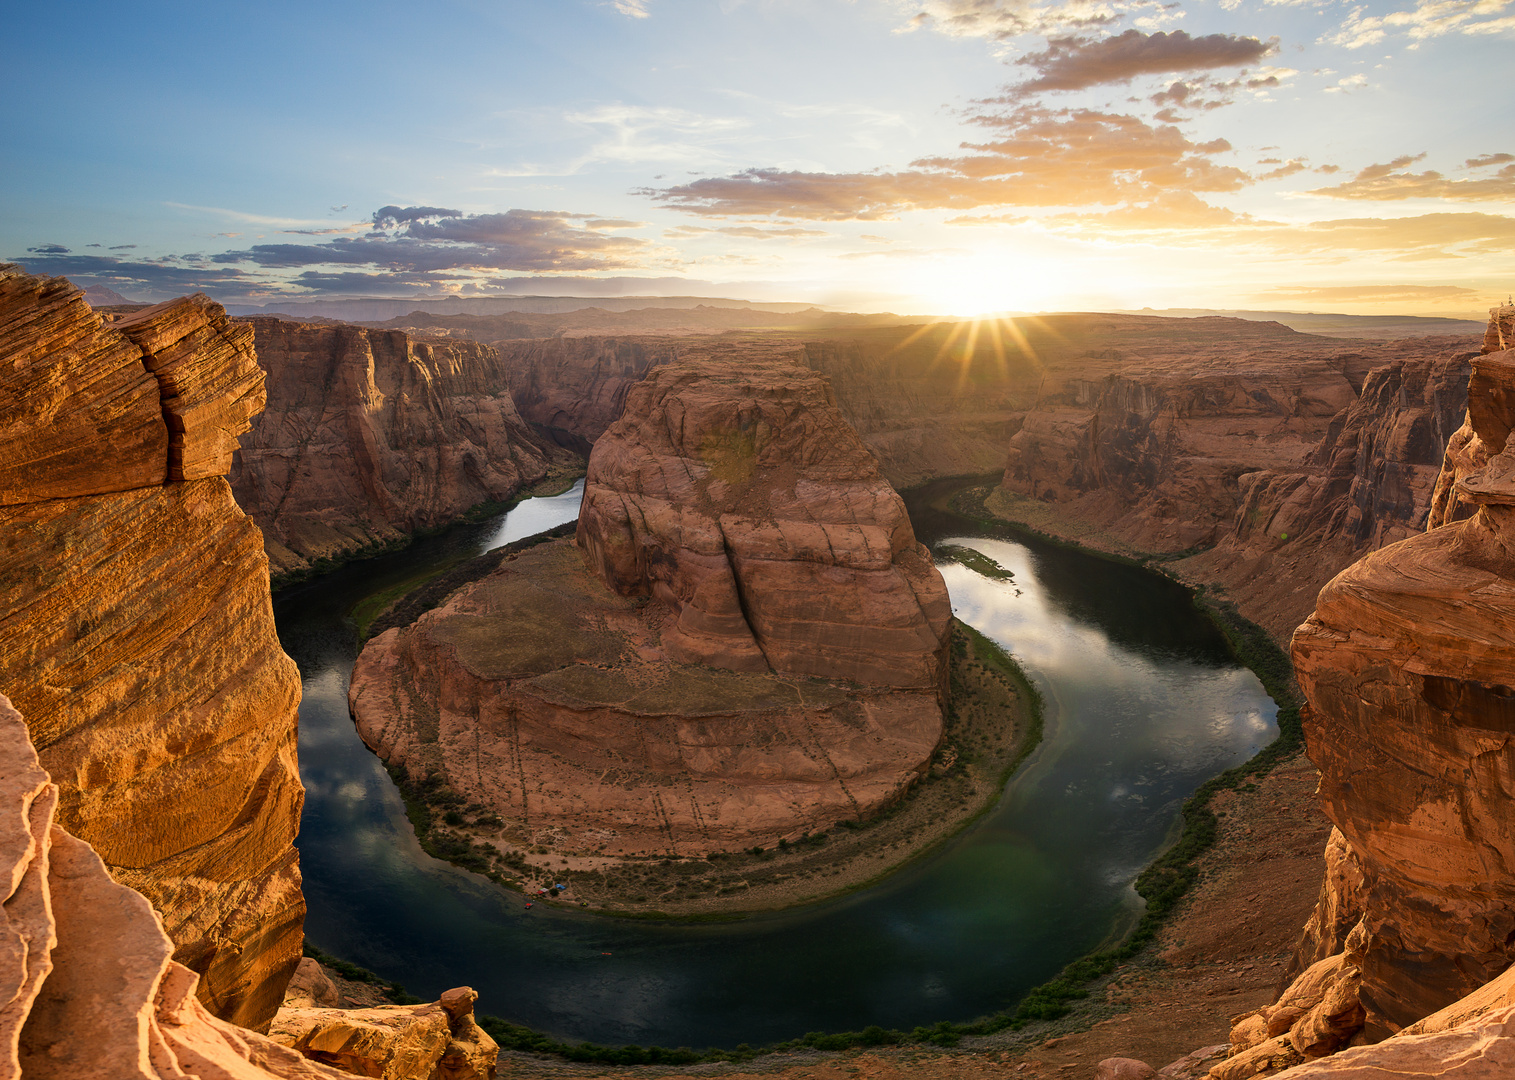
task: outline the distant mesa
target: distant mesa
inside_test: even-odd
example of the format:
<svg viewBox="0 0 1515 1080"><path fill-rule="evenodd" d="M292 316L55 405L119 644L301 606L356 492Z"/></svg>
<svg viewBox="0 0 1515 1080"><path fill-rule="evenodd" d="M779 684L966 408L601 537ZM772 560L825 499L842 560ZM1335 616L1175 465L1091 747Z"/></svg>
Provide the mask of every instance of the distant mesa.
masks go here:
<svg viewBox="0 0 1515 1080"><path fill-rule="evenodd" d="M109 288L102 285L92 285L84 290L84 298L94 308L127 305L136 305L140 301L130 300Z"/></svg>
<svg viewBox="0 0 1515 1080"><path fill-rule="evenodd" d="M445 782L466 801L491 807L523 838L552 829L560 848L616 854L696 854L766 845L871 813L897 799L924 771L941 738L945 642L950 611L945 586L873 458L837 410L825 380L797 364L792 349L711 349L654 370L629 393L626 414L595 444L577 540L544 544L508 557L496 573L457 592L409 627L388 631L367 644L354 670L349 700L368 745L415 781Z"/></svg>

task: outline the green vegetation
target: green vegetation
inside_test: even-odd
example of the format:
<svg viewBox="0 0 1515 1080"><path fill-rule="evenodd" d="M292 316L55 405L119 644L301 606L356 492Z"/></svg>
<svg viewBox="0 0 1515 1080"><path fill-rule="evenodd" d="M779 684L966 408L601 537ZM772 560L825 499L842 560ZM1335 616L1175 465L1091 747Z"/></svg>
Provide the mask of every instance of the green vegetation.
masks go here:
<svg viewBox="0 0 1515 1080"><path fill-rule="evenodd" d="M338 973L341 977L350 981L374 985L392 1002L399 1005L421 1004L423 1000L407 993L402 985L385 980L373 972L330 955L306 941L303 947L303 955Z"/></svg>
<svg viewBox="0 0 1515 1080"><path fill-rule="evenodd" d="M937 544L935 550L940 554L954 560L984 577L1000 580L1012 580L1014 575L988 556L976 550L965 546L952 544Z"/></svg>

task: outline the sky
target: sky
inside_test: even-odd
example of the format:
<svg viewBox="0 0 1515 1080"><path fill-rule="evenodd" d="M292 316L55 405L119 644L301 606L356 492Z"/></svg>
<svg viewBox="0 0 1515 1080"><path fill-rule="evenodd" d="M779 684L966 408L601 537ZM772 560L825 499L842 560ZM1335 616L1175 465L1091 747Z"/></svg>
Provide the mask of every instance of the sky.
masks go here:
<svg viewBox="0 0 1515 1080"><path fill-rule="evenodd" d="M1515 286L1515 0L550 0L146 2L11 5L0 41L0 258L149 301L201 290L228 304L329 297L522 294L732 296L914 314L1192 307L1481 316Z"/></svg>

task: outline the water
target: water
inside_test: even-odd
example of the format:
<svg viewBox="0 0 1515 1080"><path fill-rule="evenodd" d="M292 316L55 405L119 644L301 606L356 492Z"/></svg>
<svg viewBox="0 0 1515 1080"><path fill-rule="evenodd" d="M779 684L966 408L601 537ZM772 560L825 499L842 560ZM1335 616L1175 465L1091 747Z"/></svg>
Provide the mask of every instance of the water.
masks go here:
<svg viewBox="0 0 1515 1080"><path fill-rule="evenodd" d="M520 896L423 854L385 771L355 735L345 696L356 646L344 615L362 596L414 575L420 566L482 551L573 518L581 491L525 503L499 521L457 528L391 556L355 564L275 598L281 638L303 673L300 755L307 796L300 840L312 943L400 982L428 1000L450 986L468 984L481 991L479 1008L567 1039L669 1046L756 1045L812 1031L915 1026L943 1019L964 1020L1004 1007L1079 955L1129 929L1141 907L1129 883L1165 842L1183 799L1208 777L1251 756L1275 735L1274 706L1251 673L1234 665L1217 633L1194 609L1185 590L1154 574L1055 547L974 537L963 520L930 507L951 485L936 485L911 497L911 516L923 541L950 538L987 554L1015 574L1012 582L989 580L953 562L941 565L957 615L1016 654L1047 698L1047 738L1011 781L997 807L941 850L871 889L839 900L728 924L653 924L612 919L540 903L528 912Z"/></svg>

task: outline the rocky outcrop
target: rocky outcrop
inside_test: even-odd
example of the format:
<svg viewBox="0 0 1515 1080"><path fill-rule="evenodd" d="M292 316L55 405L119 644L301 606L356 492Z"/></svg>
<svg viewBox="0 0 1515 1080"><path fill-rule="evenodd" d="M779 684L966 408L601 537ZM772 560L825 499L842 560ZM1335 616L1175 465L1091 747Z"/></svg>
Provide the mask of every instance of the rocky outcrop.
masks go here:
<svg viewBox="0 0 1515 1080"><path fill-rule="evenodd" d="M198 974L200 999L215 1014L252 1027L269 1022L300 952L304 910L294 840L303 795L294 761L298 673L277 645L260 536L214 470L225 466L236 432L262 401L249 333L201 296L168 302L108 326L69 283L0 268L0 399L17 405L0 430L0 462L5 462L5 504L0 513L0 686L31 719L31 739L60 789L58 823L97 850L117 879L141 891L162 912L178 961Z"/></svg>
<svg viewBox="0 0 1515 1080"><path fill-rule="evenodd" d="M1220 1080L1237 1080L1301 1060L1322 1057L1356 1040L1373 1042L1410 1027L1492 981L1515 962L1515 831L1510 825L1515 796L1515 763L1509 751L1515 704L1509 681L1515 666L1515 442L1515 351L1500 351L1474 358L1467 421L1485 464L1469 471L1465 455L1448 463L1457 497L1477 508L1473 515L1377 551L1342 572L1321 591L1315 613L1295 633L1292 658L1306 697L1305 732L1310 756L1322 773L1318 798L1335 827L1322 897L1301 944L1300 961L1314 961L1274 1005L1242 1019L1232 1028L1234 1057L1212 1074ZM1472 1042L1504 1034L1484 1030Z"/></svg>
<svg viewBox="0 0 1515 1080"><path fill-rule="evenodd" d="M401 332L339 325L310 325L263 316L246 321L255 334L257 358L266 375L268 405L241 441L231 466L231 483L238 503L261 528L275 574L304 569L313 562L360 552L454 520L478 504L504 500L558 468L571 467L572 456L539 440L517 413L498 354L490 346L450 339L414 339Z"/></svg>
<svg viewBox="0 0 1515 1080"><path fill-rule="evenodd" d="M671 659L738 670L845 679L882 685L933 689L941 684L949 605L941 576L915 535L901 499L879 474L875 460L839 412L826 382L793 362L793 350L746 347L655 368L628 396L624 415L596 442L576 534L594 572L619 595L658 597L677 616L662 638Z"/></svg>
<svg viewBox="0 0 1515 1080"><path fill-rule="evenodd" d="M913 535L901 504L835 408L823 381L785 356L748 350L657 368L633 392L627 413L596 445L576 545L548 543L509 556L496 573L457 592L407 628L388 630L366 646L353 672L350 699L364 741L414 781L441 784L508 819L504 837L518 845L550 832L558 848L611 854L700 853L765 845L873 812L895 799L922 774L942 734L939 692L949 609L944 584Z"/></svg>
<svg viewBox="0 0 1515 1080"><path fill-rule="evenodd" d="M0 935L0 1076L8 1080L90 1080L200 1078L335 1080L345 1074L314 1063L260 1035L211 1016L196 998L197 974L170 959L174 948L153 908L142 895L113 881L95 851L53 821L59 793L38 761L21 716L0 695L0 892L4 920Z"/></svg>
<svg viewBox="0 0 1515 1080"><path fill-rule="evenodd" d="M498 1056L497 1043L473 1021L473 1004L478 995L470 988L462 987L444 992L438 1002L430 1004L350 1009L288 1008L280 1011L271 1028L269 1037L306 1057L354 1075L392 1080L493 1080Z"/></svg>

